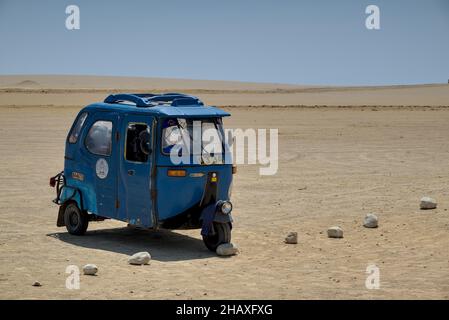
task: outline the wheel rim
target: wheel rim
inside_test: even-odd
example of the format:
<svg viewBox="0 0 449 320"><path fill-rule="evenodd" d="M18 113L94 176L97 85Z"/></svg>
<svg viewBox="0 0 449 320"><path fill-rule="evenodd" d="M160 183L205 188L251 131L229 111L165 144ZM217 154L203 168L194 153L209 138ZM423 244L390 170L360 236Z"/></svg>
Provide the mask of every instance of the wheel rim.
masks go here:
<svg viewBox="0 0 449 320"><path fill-rule="evenodd" d="M210 250L215 251L216 249L220 244L230 242L230 230L227 224L218 223L214 223L214 226L215 234L206 236L203 236L203 240L205 244Z"/></svg>
<svg viewBox="0 0 449 320"><path fill-rule="evenodd" d="M69 221L71 226L76 227L79 223L79 218L77 213L75 212L71 212L69 216Z"/></svg>

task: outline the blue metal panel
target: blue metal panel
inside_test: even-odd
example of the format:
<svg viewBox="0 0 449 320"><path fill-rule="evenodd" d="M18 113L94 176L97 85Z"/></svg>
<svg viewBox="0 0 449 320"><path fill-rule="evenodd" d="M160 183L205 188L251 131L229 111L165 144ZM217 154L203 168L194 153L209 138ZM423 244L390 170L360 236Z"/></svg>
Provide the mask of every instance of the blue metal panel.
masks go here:
<svg viewBox="0 0 449 320"><path fill-rule="evenodd" d="M88 210L86 207L86 201L81 201L82 196L82 192L78 189L68 186L64 186L61 193L60 199L61 203L63 203L67 201L74 201L76 202L78 207L83 209L84 210Z"/></svg>
<svg viewBox="0 0 449 320"><path fill-rule="evenodd" d="M66 143L66 156L64 172L66 177L67 187L77 188L81 191L83 200L83 208L88 211L105 217L116 218L116 212L115 204L117 195L117 163L118 147L114 140L117 128L117 113L109 112L95 112L95 110L90 110L89 115L85 122L82 132L75 144ZM86 149L84 142L87 134L92 124L100 120L111 121L113 125L112 130L112 147L110 155L97 155L90 152ZM108 172L106 176L101 178L96 174L97 161L101 159L107 164ZM64 196L69 196L71 193L70 188L64 191Z"/></svg>
<svg viewBox="0 0 449 320"><path fill-rule="evenodd" d="M184 106L182 107L156 107L152 108L156 112L157 112L160 117L169 117L192 118L204 118L223 117L231 115L226 112L215 107L209 107L211 106L199 108L197 107Z"/></svg>
<svg viewBox="0 0 449 320"><path fill-rule="evenodd" d="M97 213L97 201L96 197L95 188L92 183L92 179L86 180L82 182L77 180L70 177L73 172L83 171L84 170L72 171L68 168L65 173L67 186L64 187L61 196L61 201L64 202L67 200L75 200L80 208L92 213ZM70 172L70 176L66 175ZM88 172L87 170L83 172Z"/></svg>
<svg viewBox="0 0 449 320"><path fill-rule="evenodd" d="M167 105L169 104L150 107L142 108L131 105L116 103L95 103L84 108L83 111L114 111L120 113L134 112L133 113L152 115L157 118L162 117L180 117L189 118L200 117L204 118L219 117L225 117L230 116L230 113L213 106L204 106L200 107L197 105L193 106L189 105L175 106Z"/></svg>
<svg viewBox="0 0 449 320"><path fill-rule="evenodd" d="M145 227L152 227L154 223L152 216L151 187L151 183L152 153L146 162L128 161L125 155L126 150L127 130L130 123L146 124L151 129L152 127L153 117L147 115L129 114L125 114L121 119L121 127L120 155L119 160L120 164L119 181L119 189L120 207L118 211L118 219L129 222L134 225L141 225Z"/></svg>
<svg viewBox="0 0 449 320"><path fill-rule="evenodd" d="M66 141L65 159L64 168L64 173L66 181L66 186L63 190L61 196L61 201L63 202L70 199L73 195L79 207L92 213L98 214L97 206L97 202L94 177L95 173L95 168L92 168L90 163L84 155L86 153L82 150L84 147L84 140L89 126L92 122L93 115L95 112L91 110L81 130L80 134L76 143L70 143ZM79 194L74 192L75 188L81 193L82 203L81 203ZM79 115L86 111L84 109L80 111ZM72 177L77 177L76 179Z"/></svg>
<svg viewBox="0 0 449 320"><path fill-rule="evenodd" d="M229 189L232 179L232 165L221 165L199 166L165 167L157 167L157 182L156 184L158 192L157 204L159 220L167 219L175 216L190 208L195 205L199 204L202 198L205 188L207 176L208 172L216 172L218 176L218 200L229 200ZM167 172L170 169L177 169L175 168L184 169L187 173L185 177L168 177ZM197 175L202 173L204 175L200 177Z"/></svg>

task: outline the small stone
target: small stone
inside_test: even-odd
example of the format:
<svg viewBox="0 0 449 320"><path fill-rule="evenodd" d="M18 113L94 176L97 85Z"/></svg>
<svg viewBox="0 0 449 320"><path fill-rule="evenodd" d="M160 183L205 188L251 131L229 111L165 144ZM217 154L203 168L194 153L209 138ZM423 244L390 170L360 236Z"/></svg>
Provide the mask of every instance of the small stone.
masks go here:
<svg viewBox="0 0 449 320"><path fill-rule="evenodd" d="M239 250L237 246L232 243L224 243L220 245L219 245L216 250L217 255L222 256L228 256L237 255L239 252Z"/></svg>
<svg viewBox="0 0 449 320"><path fill-rule="evenodd" d="M285 239L285 243L290 244L297 244L298 240L298 236L297 232L289 232L286 238Z"/></svg>
<svg viewBox="0 0 449 320"><path fill-rule="evenodd" d="M98 267L94 264L85 264L87 265L83 266L83 271L84 275L95 275L98 271Z"/></svg>
<svg viewBox="0 0 449 320"><path fill-rule="evenodd" d="M133 255L128 259L128 263L134 265L144 265L149 264L149 263L151 259L151 255L147 252L138 252Z"/></svg>
<svg viewBox="0 0 449 320"><path fill-rule="evenodd" d="M434 209L437 207L437 203L436 202L433 198L427 197L422 197L420 201L420 209L424 210L429 209Z"/></svg>
<svg viewBox="0 0 449 320"><path fill-rule="evenodd" d="M329 238L343 238L343 231L340 227L336 226L332 227L330 227L327 231L327 233Z"/></svg>
<svg viewBox="0 0 449 320"><path fill-rule="evenodd" d="M41 287L43 285L38 281L34 281L32 285L33 286L37 287Z"/></svg>
<svg viewBox="0 0 449 320"><path fill-rule="evenodd" d="M363 226L367 228L377 228L378 226L378 217L374 214L370 213L365 216Z"/></svg>

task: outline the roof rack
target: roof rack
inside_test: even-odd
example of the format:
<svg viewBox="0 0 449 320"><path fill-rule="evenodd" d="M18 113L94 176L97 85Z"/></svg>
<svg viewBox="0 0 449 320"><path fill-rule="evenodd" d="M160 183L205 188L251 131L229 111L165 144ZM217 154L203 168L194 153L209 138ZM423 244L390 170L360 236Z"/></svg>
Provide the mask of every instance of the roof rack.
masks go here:
<svg viewBox="0 0 449 320"><path fill-rule="evenodd" d="M153 107L159 105L184 106L188 105L192 105L203 106L204 104L200 99L194 96L177 93L154 94L150 93L146 93L142 94L119 94L109 95L104 101L105 103L116 104L114 103L130 102L134 103L138 107Z"/></svg>

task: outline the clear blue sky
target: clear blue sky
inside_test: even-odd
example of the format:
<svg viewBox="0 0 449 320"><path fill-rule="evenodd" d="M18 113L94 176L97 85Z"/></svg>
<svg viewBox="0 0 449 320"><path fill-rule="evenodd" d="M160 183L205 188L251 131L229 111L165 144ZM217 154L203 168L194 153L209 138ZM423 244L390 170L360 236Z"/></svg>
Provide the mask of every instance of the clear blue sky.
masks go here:
<svg viewBox="0 0 449 320"><path fill-rule="evenodd" d="M428 83L446 82L449 77L449 0L308 0L184 0L124 1L42 0L38 1L0 0L0 74L71 74L110 75L212 79L309 84L358 85ZM65 28L65 7L71 4L79 5L81 13L81 30L70 31ZM380 6L381 30L372 31L365 28L365 9L370 3Z"/></svg>

